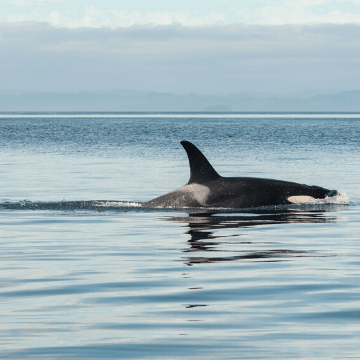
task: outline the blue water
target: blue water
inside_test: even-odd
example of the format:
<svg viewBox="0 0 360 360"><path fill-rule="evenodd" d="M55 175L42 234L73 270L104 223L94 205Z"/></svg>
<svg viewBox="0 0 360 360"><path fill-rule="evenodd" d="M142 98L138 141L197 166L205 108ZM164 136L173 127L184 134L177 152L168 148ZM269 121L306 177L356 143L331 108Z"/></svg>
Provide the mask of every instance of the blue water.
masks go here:
<svg viewBox="0 0 360 360"><path fill-rule="evenodd" d="M17 114L0 114L0 358L5 359L274 359L333 359L360 358L360 114L102 114ZM200 148L220 174L226 176L251 176L280 179L340 190L342 195L333 203L247 210L143 209L141 203L181 186L188 181L189 171L186 154L180 144L181 139L192 141Z"/></svg>

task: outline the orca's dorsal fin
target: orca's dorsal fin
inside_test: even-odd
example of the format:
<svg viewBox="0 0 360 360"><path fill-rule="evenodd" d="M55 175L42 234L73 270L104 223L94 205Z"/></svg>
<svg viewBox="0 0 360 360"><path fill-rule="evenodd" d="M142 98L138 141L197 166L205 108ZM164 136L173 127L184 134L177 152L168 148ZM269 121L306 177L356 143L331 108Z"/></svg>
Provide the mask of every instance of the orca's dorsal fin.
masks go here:
<svg viewBox="0 0 360 360"><path fill-rule="evenodd" d="M196 146L191 143L187 141L180 141L181 145L183 146L187 153L189 161L190 169L190 178L188 184L195 183L202 183L213 180L216 180L222 177L215 171L215 170L206 158Z"/></svg>

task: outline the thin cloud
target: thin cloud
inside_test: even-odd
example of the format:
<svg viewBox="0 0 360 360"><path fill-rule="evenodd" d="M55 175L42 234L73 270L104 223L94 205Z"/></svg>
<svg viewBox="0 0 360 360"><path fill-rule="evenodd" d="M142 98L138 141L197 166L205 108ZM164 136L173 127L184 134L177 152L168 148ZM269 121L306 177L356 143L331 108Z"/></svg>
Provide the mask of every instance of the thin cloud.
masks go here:
<svg viewBox="0 0 360 360"><path fill-rule="evenodd" d="M86 7L81 18L79 18L73 14L64 16L56 11L51 12L47 18L43 18L43 20L54 26L72 28L84 27L101 28L115 28L128 27L136 25L165 25L180 24L186 26L200 26L214 24L224 24L228 23L224 14L215 12L211 12L204 16L197 16L194 12L188 11L176 12L162 11L141 13L135 10L131 11L114 9L105 11L95 8L95 6ZM31 21L31 16L26 20Z"/></svg>
<svg viewBox="0 0 360 360"><path fill-rule="evenodd" d="M26 0L9 0L8 3L12 5L21 6L30 6L34 3L32 1Z"/></svg>
<svg viewBox="0 0 360 360"><path fill-rule="evenodd" d="M330 10L326 7L319 6L331 3L331 1L325 0L319 0L315 1L311 0L292 1L288 0L280 3L272 3L269 5L255 10L254 21L255 24L284 25L282 24L347 24L360 23L360 13L356 13L344 12L337 8L333 8Z"/></svg>
<svg viewBox="0 0 360 360"><path fill-rule="evenodd" d="M317 0L285 0L261 2L262 6L244 7L225 7L220 11L199 12L195 10L171 11L167 10L159 11L149 11L129 10L117 8L105 10L94 6L87 6L81 11L73 11L69 9L65 11L55 9L46 13L40 13L40 8L32 12L12 12L6 15L6 21L10 22L23 21L37 21L46 22L54 26L70 28L86 27L97 28L114 28L128 27L136 25L171 25L178 24L191 27L221 24L223 25L239 23L248 24L274 25L297 24L360 24L360 9L356 4L360 4L360 0L352 0L352 11L342 5L343 1ZM10 0L13 4L25 5L46 0Z"/></svg>
<svg viewBox="0 0 360 360"><path fill-rule="evenodd" d="M26 0L8 0L7 3L12 5L24 7L22 6L30 6L35 5L40 3L51 2L62 2L65 0L32 0L34 1ZM3 1L1 3L5 3L7 2Z"/></svg>

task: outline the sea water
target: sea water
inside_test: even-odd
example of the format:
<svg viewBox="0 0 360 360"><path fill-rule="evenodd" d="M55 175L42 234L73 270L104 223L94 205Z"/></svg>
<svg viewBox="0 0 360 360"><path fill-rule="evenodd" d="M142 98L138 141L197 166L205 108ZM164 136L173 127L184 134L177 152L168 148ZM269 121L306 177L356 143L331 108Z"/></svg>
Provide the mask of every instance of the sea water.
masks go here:
<svg viewBox="0 0 360 360"><path fill-rule="evenodd" d="M0 359L291 359L332 359L360 358L360 114L303 114L77 113L1 113L0 122ZM247 210L143 209L141 203L184 185L190 176L187 156L180 144L181 139L196 144L221 175L272 178L339 190L342 194L331 201L284 207L272 207Z"/></svg>

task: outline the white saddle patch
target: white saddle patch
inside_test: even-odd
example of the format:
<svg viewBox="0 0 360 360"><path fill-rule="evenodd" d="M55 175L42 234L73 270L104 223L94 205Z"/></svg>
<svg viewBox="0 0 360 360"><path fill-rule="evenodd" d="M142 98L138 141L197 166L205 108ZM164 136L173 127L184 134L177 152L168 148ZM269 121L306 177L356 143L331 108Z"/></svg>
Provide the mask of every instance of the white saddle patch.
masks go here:
<svg viewBox="0 0 360 360"><path fill-rule="evenodd" d="M178 189L184 191L191 193L194 198L198 201L200 205L205 206L206 206L206 201L210 193L210 189L206 186L197 184L192 184L188 185L184 185L182 188Z"/></svg>
<svg viewBox="0 0 360 360"><path fill-rule="evenodd" d="M303 204L312 202L316 200L316 199L310 196L292 196L288 198L288 201L294 204Z"/></svg>

